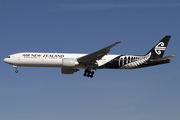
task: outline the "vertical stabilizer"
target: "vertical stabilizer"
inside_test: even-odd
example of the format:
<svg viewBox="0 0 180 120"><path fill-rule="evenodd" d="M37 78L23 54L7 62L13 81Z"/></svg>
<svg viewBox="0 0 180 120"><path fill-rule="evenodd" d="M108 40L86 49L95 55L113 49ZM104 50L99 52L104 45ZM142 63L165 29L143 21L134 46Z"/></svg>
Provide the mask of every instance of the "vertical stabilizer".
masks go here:
<svg viewBox="0 0 180 120"><path fill-rule="evenodd" d="M169 40L171 36L166 35L163 39L156 44L146 55L150 53L151 51L151 58L153 59L157 59L163 57L163 55L165 51L168 44Z"/></svg>

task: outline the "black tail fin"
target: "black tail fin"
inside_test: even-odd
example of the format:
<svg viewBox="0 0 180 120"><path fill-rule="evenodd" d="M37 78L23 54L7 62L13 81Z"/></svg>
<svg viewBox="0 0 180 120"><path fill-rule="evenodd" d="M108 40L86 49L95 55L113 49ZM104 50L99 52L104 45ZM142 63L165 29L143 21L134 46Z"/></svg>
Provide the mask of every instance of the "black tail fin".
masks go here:
<svg viewBox="0 0 180 120"><path fill-rule="evenodd" d="M171 36L166 35L163 39L156 44L146 55L150 53L151 51L151 58L154 59L160 58L164 56L163 55L165 51L168 44L169 40Z"/></svg>

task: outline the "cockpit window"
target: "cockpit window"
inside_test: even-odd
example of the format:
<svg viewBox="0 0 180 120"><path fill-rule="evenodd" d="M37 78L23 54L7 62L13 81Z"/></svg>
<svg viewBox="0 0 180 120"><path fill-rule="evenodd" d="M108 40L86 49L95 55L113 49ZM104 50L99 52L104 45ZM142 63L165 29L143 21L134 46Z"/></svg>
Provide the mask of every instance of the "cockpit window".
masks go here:
<svg viewBox="0 0 180 120"><path fill-rule="evenodd" d="M10 56L6 57L9 58L10 58Z"/></svg>

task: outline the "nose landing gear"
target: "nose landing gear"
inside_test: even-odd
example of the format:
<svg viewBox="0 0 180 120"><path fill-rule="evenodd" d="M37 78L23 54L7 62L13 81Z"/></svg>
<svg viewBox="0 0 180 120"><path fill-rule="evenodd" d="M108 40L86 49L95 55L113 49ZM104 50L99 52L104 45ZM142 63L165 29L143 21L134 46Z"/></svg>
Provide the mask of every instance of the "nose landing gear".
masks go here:
<svg viewBox="0 0 180 120"><path fill-rule="evenodd" d="M86 69L84 73L84 77L85 76L92 78L93 78L94 73L95 72L87 69Z"/></svg>
<svg viewBox="0 0 180 120"><path fill-rule="evenodd" d="M13 66L15 65L12 66L16 69L15 72L16 73L18 73L17 66Z"/></svg>

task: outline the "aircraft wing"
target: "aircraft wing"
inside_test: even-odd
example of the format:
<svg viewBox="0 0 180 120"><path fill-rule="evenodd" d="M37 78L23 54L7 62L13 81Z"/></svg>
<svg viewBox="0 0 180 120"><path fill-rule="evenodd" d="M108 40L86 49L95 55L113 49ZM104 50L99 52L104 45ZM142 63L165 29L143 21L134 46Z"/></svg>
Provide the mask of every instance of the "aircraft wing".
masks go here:
<svg viewBox="0 0 180 120"><path fill-rule="evenodd" d="M77 59L79 62L85 63L89 64L87 63L91 64L95 64L97 59L98 60L99 60L110 51L111 48L118 44L122 42L123 41L118 41L120 42L117 42L113 44L102 49L92 53L84 56Z"/></svg>
<svg viewBox="0 0 180 120"><path fill-rule="evenodd" d="M161 61L169 59L173 57L175 57L175 55L171 55L169 56L163 57L161 58L155 59L152 61L158 62L156 61Z"/></svg>

